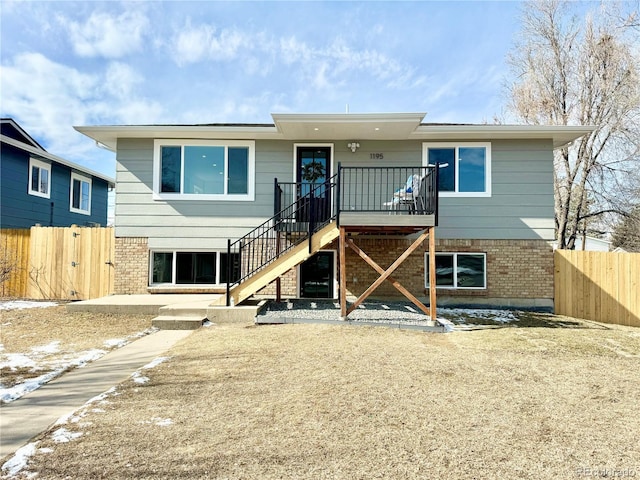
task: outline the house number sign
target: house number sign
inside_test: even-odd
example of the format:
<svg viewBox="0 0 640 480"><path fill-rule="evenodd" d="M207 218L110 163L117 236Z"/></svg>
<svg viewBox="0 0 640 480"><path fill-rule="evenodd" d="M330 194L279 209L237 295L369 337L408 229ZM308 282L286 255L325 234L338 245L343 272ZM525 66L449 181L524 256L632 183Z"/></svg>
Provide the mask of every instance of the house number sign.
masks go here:
<svg viewBox="0 0 640 480"><path fill-rule="evenodd" d="M384 158L384 157L383 153L370 153L370 159L381 160Z"/></svg>

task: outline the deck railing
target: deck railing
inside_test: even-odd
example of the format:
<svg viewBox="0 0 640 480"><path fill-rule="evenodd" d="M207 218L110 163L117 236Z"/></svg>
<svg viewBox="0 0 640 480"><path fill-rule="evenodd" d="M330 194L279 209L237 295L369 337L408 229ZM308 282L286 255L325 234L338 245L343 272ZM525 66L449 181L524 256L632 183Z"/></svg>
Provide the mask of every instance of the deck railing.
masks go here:
<svg viewBox="0 0 640 480"><path fill-rule="evenodd" d="M438 169L434 166L422 167L339 167L339 179L340 187L339 212L370 213L383 213L387 215L436 215L438 206L437 185L437 179Z"/></svg>
<svg viewBox="0 0 640 480"><path fill-rule="evenodd" d="M274 216L236 241L228 240L227 253L228 260L226 267L227 283L227 306L230 301L230 290L232 286L243 281L269 265L279 257L303 242L308 241L311 249L311 236L334 219L336 214L331 199L335 197L334 193L337 183L337 175L322 183L305 186L303 196L292 197L292 184L281 184L275 181Z"/></svg>

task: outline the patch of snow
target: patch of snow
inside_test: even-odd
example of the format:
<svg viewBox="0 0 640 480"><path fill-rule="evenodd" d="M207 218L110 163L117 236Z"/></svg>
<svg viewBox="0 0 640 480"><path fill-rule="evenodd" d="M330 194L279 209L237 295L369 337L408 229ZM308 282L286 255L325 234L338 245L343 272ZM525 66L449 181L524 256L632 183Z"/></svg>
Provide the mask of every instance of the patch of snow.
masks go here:
<svg viewBox="0 0 640 480"><path fill-rule="evenodd" d="M136 370L131 376L134 382L139 384L143 384L147 383L150 379L147 377L142 375L138 372Z"/></svg>
<svg viewBox="0 0 640 480"><path fill-rule="evenodd" d="M27 355L18 353L6 354L7 361L0 362L0 368L10 368L11 370L15 370L21 368L31 368L35 369L37 365L35 361Z"/></svg>
<svg viewBox="0 0 640 480"><path fill-rule="evenodd" d="M103 345L107 348L119 348L130 343L128 339L124 338L125 339L109 339L103 342Z"/></svg>
<svg viewBox="0 0 640 480"><path fill-rule="evenodd" d="M46 302L24 301L19 301L12 301L0 302L0 310L14 310L36 308L45 308L59 305L55 302Z"/></svg>
<svg viewBox="0 0 640 480"><path fill-rule="evenodd" d="M4 345L2 344L0 344L0 351L1 353L4 349ZM5 325L7 324L2 324Z"/></svg>
<svg viewBox="0 0 640 480"><path fill-rule="evenodd" d="M39 442L32 442L18 449L12 457L8 461L3 464L1 468L4 473L9 476L14 476L16 475L27 466L28 459L36 453L36 447Z"/></svg>
<svg viewBox="0 0 640 480"><path fill-rule="evenodd" d="M0 400L5 403L9 403L40 387L43 384L52 380L63 373L64 369L60 369L47 373L32 379L29 379L20 384L15 385L9 388L0 388Z"/></svg>
<svg viewBox="0 0 640 480"><path fill-rule="evenodd" d="M150 424L152 423L158 426L168 426L173 424L173 423L172 419L168 418L164 419L160 417L152 417L151 420L144 421L140 421L139 423L144 424Z"/></svg>
<svg viewBox="0 0 640 480"><path fill-rule="evenodd" d="M46 454L48 453L52 453L55 451L51 448L45 447L38 449L38 453L42 453Z"/></svg>
<svg viewBox="0 0 640 480"><path fill-rule="evenodd" d="M98 402L105 402L107 397L112 396L118 395L117 390L116 392L116 387L111 387L111 388L104 392L98 395L93 397L87 401L85 405L87 405Z"/></svg>
<svg viewBox="0 0 640 480"><path fill-rule="evenodd" d="M55 431L52 435L52 440L56 443L67 443L83 435L83 432L71 432L63 427Z"/></svg>
<svg viewBox="0 0 640 480"><path fill-rule="evenodd" d="M208 320L205 320L202 325L204 327L209 327L213 326L213 323Z"/></svg>
<svg viewBox="0 0 640 480"><path fill-rule="evenodd" d="M164 362L168 360L172 357L157 357L149 363L140 368L142 369L140 370L147 369L151 369Z"/></svg>
<svg viewBox="0 0 640 480"><path fill-rule="evenodd" d="M55 340L57 341L53 341L46 345L31 348L32 352L36 354L51 354L56 353L60 351L60 341Z"/></svg>

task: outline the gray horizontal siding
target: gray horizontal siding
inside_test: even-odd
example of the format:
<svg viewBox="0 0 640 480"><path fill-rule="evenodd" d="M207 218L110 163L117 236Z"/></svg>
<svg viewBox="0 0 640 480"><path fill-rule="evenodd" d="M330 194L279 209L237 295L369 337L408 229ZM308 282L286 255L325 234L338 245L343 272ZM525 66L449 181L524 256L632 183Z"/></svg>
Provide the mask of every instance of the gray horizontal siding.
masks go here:
<svg viewBox="0 0 640 480"><path fill-rule="evenodd" d="M118 142L117 165L116 220L116 235L149 237L150 248L225 248L227 238L237 238L270 217L273 212L273 182L275 177L284 182L293 180L294 142L284 141L256 141L256 171L255 200L251 202L175 201L159 201L152 198L153 141L146 139L123 139ZM444 197L440 199L439 227L436 232L437 238L484 239L553 239L553 166L551 141L540 140L514 141L492 141L492 196L487 198ZM422 141L362 141L359 149L354 154L347 146L347 141L320 141L316 143L334 143L334 173L339 162L344 166L420 166L422 159ZM383 154L383 159L371 159L372 154Z"/></svg>
<svg viewBox="0 0 640 480"><path fill-rule="evenodd" d="M462 239L539 239L552 240L554 236L553 156L551 141L543 140L518 141L514 140L501 140L491 142L492 152L492 197L440 197L439 223L436 233L437 238Z"/></svg>
<svg viewBox="0 0 640 480"><path fill-rule="evenodd" d="M293 146L291 142L256 142L255 201L213 201L153 200L153 139L121 139L118 143L116 176L117 180L116 199L116 235L126 237L148 237L150 248L212 248L217 249L226 247L227 238L238 238L273 215L273 184L275 176L284 181L290 181L293 169Z"/></svg>

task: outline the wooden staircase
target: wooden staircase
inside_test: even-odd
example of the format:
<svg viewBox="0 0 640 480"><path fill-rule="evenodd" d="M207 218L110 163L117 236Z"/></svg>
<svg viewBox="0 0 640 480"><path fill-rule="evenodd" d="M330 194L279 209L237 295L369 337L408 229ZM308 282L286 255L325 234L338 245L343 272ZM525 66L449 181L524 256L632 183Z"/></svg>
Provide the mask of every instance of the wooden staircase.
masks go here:
<svg viewBox="0 0 640 480"><path fill-rule="evenodd" d="M333 221L312 235L310 242L306 241L300 243L285 253L281 255L274 261L259 271L242 282L234 286L229 293L229 301L231 305L237 305L284 274L291 269L308 259L322 249L339 237L339 231L336 221ZM215 302L211 304L213 306L226 304L226 297L222 296Z"/></svg>

